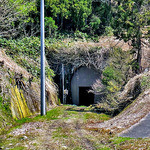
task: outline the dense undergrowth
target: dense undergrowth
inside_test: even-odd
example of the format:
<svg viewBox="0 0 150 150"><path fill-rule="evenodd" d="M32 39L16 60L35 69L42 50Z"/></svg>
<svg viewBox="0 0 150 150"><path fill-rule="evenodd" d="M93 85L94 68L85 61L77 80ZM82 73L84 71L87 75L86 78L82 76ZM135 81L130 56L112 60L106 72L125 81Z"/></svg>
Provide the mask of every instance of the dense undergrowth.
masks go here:
<svg viewBox="0 0 150 150"><path fill-rule="evenodd" d="M13 121L10 108L10 102L6 102L2 97L1 95L0 98L0 134L5 130L3 128L12 124L13 122L14 124L14 119Z"/></svg>
<svg viewBox="0 0 150 150"><path fill-rule="evenodd" d="M23 67L30 73L35 77L39 78L40 76L40 39L37 37L25 37L27 38L20 39L14 40L16 39L10 40L4 39L0 39L0 46L6 49L6 54L10 56L16 63ZM46 74L49 79L53 79L51 78L54 77L54 73L52 69L51 70L47 64L46 66ZM48 44L51 41L47 41Z"/></svg>

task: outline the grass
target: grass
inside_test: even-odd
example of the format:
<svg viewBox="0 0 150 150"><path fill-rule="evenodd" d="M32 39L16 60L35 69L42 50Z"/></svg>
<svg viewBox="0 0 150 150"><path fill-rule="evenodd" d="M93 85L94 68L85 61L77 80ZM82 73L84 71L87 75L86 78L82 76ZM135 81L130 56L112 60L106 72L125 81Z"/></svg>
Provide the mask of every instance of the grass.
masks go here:
<svg viewBox="0 0 150 150"><path fill-rule="evenodd" d="M25 123L39 121L52 120L59 119L60 115L62 115L64 110L64 108L62 107L59 107L55 108L47 112L45 116L43 116L39 115L33 118L27 118L29 117L21 119L16 121L17 125L21 125Z"/></svg>
<svg viewBox="0 0 150 150"><path fill-rule="evenodd" d="M71 133L74 132L70 129L61 127L60 127L56 128L56 130L51 134L53 134L53 138L58 138L56 139L63 138L67 138L71 137Z"/></svg>
<svg viewBox="0 0 150 150"><path fill-rule="evenodd" d="M83 111L83 107L72 106L66 105L64 106L60 106L53 109L48 112L46 116L37 116L33 118L26 118L16 121L17 126L13 127L11 131L6 133L6 136L2 136L0 143L0 148L6 149L6 148L19 150L20 149L48 149L65 150L63 149L72 150L83 150L88 149L105 150L136 149L134 150L141 148L145 149L149 149L150 144L150 139L137 139L122 137L118 137L114 134L110 134L109 130L94 128L87 128L88 124L98 123L110 119L108 115L102 114L98 114L93 112L87 111ZM13 131L15 131L18 130L17 135L13 135ZM29 122L31 126L23 126L28 124ZM24 130L27 132L22 133L22 130Z"/></svg>
<svg viewBox="0 0 150 150"><path fill-rule="evenodd" d="M126 137L116 137L112 139L113 144L117 144L117 145L123 142L133 139L134 138Z"/></svg>
<svg viewBox="0 0 150 150"><path fill-rule="evenodd" d="M16 147L9 150L25 150L25 148L21 146Z"/></svg>
<svg viewBox="0 0 150 150"><path fill-rule="evenodd" d="M103 121L108 120L110 117L108 115L104 114L100 114L89 112L87 113L85 113L84 116L85 120L94 119L92 120Z"/></svg>

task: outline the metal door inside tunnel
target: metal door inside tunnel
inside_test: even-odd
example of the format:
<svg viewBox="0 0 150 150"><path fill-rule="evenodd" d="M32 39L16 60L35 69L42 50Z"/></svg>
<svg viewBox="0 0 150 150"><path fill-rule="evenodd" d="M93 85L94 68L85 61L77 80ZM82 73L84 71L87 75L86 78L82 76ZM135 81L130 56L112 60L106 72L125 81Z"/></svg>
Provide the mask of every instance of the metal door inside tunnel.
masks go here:
<svg viewBox="0 0 150 150"><path fill-rule="evenodd" d="M92 93L87 92L92 88L88 87L79 87L79 105L83 105L88 106L94 103L94 94Z"/></svg>

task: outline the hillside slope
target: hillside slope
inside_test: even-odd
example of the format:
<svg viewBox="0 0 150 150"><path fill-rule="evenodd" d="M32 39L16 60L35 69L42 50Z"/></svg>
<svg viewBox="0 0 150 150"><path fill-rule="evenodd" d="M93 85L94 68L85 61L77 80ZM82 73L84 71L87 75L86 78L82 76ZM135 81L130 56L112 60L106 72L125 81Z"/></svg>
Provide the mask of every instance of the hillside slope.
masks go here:
<svg viewBox="0 0 150 150"><path fill-rule="evenodd" d="M12 116L15 119L19 119L28 116L32 115L39 112L40 108L40 80L37 78L32 76L27 70L20 66L9 57L5 54L5 50L1 49L0 50L0 130L13 122ZM57 89L53 82L54 81L50 81L47 77L46 82L46 90L47 110L58 104L57 97Z"/></svg>
<svg viewBox="0 0 150 150"><path fill-rule="evenodd" d="M119 115L113 118L108 121L104 122L105 123L92 124L87 127L92 128L102 128L109 129L113 132L115 133L119 133L124 130L130 127L141 120L143 118L150 112L150 90L149 86L150 76L150 70L149 72L138 75L133 78L132 77L126 85L123 92L120 95L120 100L124 101L123 102L123 103L128 102L132 102L129 106L122 111Z"/></svg>

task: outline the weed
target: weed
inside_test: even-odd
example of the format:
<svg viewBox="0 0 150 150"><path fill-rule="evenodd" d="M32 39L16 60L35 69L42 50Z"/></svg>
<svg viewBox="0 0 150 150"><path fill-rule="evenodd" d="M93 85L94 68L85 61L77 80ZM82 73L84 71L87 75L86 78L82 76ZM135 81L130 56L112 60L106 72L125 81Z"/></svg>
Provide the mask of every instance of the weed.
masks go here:
<svg viewBox="0 0 150 150"><path fill-rule="evenodd" d="M91 119L95 120L100 121L108 120L109 118L109 116L105 114L100 114L89 112L84 114L84 119L87 120Z"/></svg>
<svg viewBox="0 0 150 150"><path fill-rule="evenodd" d="M150 88L150 76L143 76L141 80L141 87L143 91L146 89Z"/></svg>
<svg viewBox="0 0 150 150"><path fill-rule="evenodd" d="M27 148L20 146L16 147L9 150L25 150Z"/></svg>
<svg viewBox="0 0 150 150"><path fill-rule="evenodd" d="M113 144L117 144L118 145L123 142L133 139L134 138L126 137L116 137L111 140L113 143Z"/></svg>
<svg viewBox="0 0 150 150"><path fill-rule="evenodd" d="M56 131L53 132L53 138L68 138L68 136L65 131L62 127L58 127L56 130Z"/></svg>
<svg viewBox="0 0 150 150"><path fill-rule="evenodd" d="M16 121L17 124L19 125L29 122L33 121L31 120L33 119L29 118L25 117L27 118L23 118L21 119Z"/></svg>

